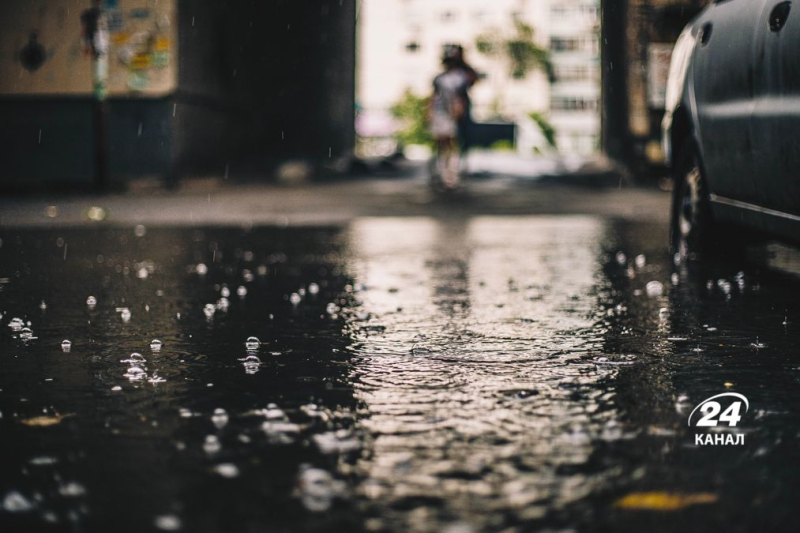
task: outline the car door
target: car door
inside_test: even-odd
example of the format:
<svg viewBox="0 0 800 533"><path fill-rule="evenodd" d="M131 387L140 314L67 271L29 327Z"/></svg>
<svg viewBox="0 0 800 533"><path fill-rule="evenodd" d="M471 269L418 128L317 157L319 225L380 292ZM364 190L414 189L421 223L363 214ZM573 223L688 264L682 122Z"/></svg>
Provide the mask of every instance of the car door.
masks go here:
<svg viewBox="0 0 800 533"><path fill-rule="evenodd" d="M759 20L756 50L756 103L753 116L754 159L756 166L754 173L757 189L753 202L760 206L796 215L800 213L800 5L793 6L788 0L767 0L763 7Z"/></svg>
<svg viewBox="0 0 800 533"><path fill-rule="evenodd" d="M698 40L693 59L693 76L697 118L697 132L706 178L712 193L732 199L745 200L754 196L756 186L752 177L755 165L751 156L753 141L750 125L754 100L754 48L758 20L762 5L768 0L727 0L714 4L698 21Z"/></svg>

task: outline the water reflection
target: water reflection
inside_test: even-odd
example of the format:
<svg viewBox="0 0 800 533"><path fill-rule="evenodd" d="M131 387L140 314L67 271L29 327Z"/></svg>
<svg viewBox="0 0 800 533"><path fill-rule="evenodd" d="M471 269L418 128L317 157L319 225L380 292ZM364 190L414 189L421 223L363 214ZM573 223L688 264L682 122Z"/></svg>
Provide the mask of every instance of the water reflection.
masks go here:
<svg viewBox="0 0 800 533"><path fill-rule="evenodd" d="M366 478L361 488L364 496L392 513L385 520L409 528L436 531L451 517L494 529L542 517L549 511L586 496L610 474L603 472L588 476L579 469L590 457L595 439L622 439L626 433L615 423L614 394L602 384L613 377L617 369L599 367L592 361L593 351L601 347L604 330L596 326L593 315L599 271L598 259L604 224L592 218L542 219L475 219L467 221L428 221L364 220L352 228L358 262L354 275L369 288L359 294L366 312L381 317L381 335L356 329L352 380L368 414L362 420L372 439L372 456L358 465ZM574 470L572 475L562 475L565 468Z"/></svg>

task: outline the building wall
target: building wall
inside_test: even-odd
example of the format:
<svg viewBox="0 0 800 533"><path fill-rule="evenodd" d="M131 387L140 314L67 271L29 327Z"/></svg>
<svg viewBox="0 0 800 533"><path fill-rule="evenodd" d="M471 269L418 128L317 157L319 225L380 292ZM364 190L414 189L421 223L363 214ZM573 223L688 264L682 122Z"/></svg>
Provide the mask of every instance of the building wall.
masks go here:
<svg viewBox="0 0 800 533"><path fill-rule="evenodd" d="M108 166L112 186L136 177L156 176L170 180L178 174L224 176L238 172L269 178L271 168L283 159L303 157L321 164L350 151L354 144L355 43L355 0L274 0L244 3L236 0L105 0L110 29L109 88L107 123ZM91 5L91 0L8 0L0 4L0 151L5 163L0 168L0 185L49 181L91 183L94 172L91 59L83 50L80 14ZM31 40L34 31L45 60L35 69L25 68L20 53Z"/></svg>
<svg viewBox="0 0 800 533"><path fill-rule="evenodd" d="M660 139L660 126L663 115L663 94L672 47L686 23L708 4L710 0L603 0L603 132L603 148L610 156L623 162L640 173L663 166L664 162Z"/></svg>
<svg viewBox="0 0 800 533"><path fill-rule="evenodd" d="M441 71L440 60L444 44L461 44L465 49L465 59L484 76L471 90L474 118L480 122L500 117L520 123L529 122L528 113L535 111L549 114L559 133L558 140L566 153L593 151L598 143L599 124L597 100L599 96L599 76L596 72L599 62L597 0L568 0L564 2L545 0L498 0L488 3L483 0L364 0L359 11L359 76L358 101L365 113L385 113L408 89L418 95L430 95L432 78ZM508 61L501 57L481 54L475 44L479 36L495 32L506 38L514 36L514 19L533 27L535 40L540 47L549 48L553 39L579 38L587 42L588 50L553 52L553 62L582 66L589 74L580 81L563 75L552 87L546 74L539 70L531 72L523 79L513 79ZM551 104L575 96L590 103L590 110L552 109ZM559 15L557 7L566 3L577 8L576 12ZM522 145L520 150L530 154L531 145ZM581 6L589 13L580 13Z"/></svg>

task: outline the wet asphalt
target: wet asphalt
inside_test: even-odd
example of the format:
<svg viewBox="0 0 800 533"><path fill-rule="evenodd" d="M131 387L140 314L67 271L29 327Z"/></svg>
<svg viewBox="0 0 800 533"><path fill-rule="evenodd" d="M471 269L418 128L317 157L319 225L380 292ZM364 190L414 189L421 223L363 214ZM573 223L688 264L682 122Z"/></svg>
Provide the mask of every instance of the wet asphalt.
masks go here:
<svg viewBox="0 0 800 533"><path fill-rule="evenodd" d="M656 190L577 189L477 184L462 196L441 198L397 182L365 182L321 189L249 188L120 197L4 198L0 241L0 531L709 531L792 530L799 475L800 306L800 257L794 249L771 244L702 265L677 260L666 252L668 195ZM735 427L698 428L687 424L692 408L707 398L728 391L744 395L750 404ZM744 437L742 445L699 445L696 435Z"/></svg>

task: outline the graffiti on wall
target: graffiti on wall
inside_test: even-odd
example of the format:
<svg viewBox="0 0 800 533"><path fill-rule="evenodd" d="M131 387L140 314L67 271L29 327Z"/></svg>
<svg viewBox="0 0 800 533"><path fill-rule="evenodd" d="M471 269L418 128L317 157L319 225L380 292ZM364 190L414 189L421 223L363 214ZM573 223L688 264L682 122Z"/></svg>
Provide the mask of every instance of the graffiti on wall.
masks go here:
<svg viewBox="0 0 800 533"><path fill-rule="evenodd" d="M46 94L91 95L93 90L93 56L87 43L87 14L98 7L97 0L3 0L0 4L0 94ZM176 24L177 0L103 0L99 2L108 48L108 92L111 97L134 94L144 97L157 97L173 91L177 85L176 52L177 29Z"/></svg>

